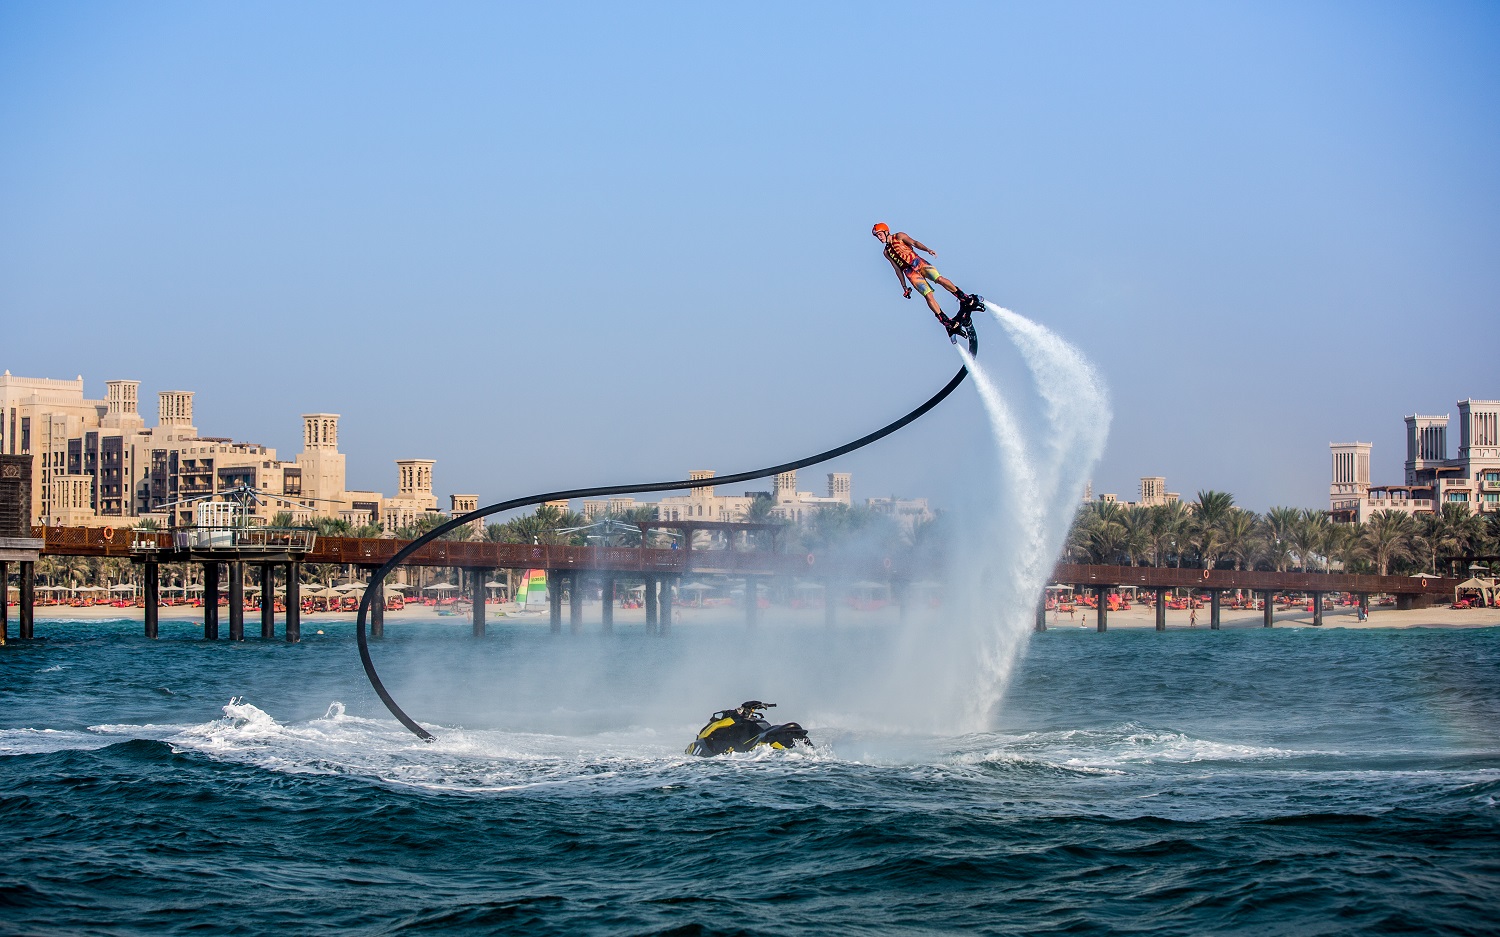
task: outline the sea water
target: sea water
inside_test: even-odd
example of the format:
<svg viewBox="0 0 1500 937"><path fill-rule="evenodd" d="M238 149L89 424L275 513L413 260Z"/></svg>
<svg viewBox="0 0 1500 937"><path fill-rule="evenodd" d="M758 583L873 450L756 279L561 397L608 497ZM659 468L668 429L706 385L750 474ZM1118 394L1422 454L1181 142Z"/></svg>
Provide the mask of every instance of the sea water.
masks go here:
<svg viewBox="0 0 1500 937"><path fill-rule="evenodd" d="M374 652L398 698L439 737L423 744L388 716L363 679L349 624L325 624L301 644L204 642L195 623L164 621L159 642L139 638L139 622L37 622L44 641L0 649L0 933L299 933L782 934L801 933L1494 933L1500 901L1500 630L1290 628L1171 632L1056 629L1034 636L990 730L957 735L917 733L899 718L840 717L841 675L800 671L793 649L845 658L854 671L892 636L849 615L833 629L781 626L770 613L753 642L739 625L688 625L664 639L624 625L611 634L550 635L546 625L501 623L477 643L462 625L393 623ZM711 711L757 696L782 704L771 715L806 723L816 746L791 754L694 759L681 751ZM784 649L729 688L715 681L713 662L752 646Z"/></svg>

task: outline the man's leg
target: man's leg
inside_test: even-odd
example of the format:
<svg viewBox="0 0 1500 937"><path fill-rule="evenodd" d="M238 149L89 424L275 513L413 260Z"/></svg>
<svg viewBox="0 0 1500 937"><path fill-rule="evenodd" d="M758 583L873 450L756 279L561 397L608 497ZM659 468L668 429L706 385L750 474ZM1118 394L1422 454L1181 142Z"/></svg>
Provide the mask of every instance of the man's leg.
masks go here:
<svg viewBox="0 0 1500 937"><path fill-rule="evenodd" d="M920 271L908 271L907 277L912 286L921 294L932 312L946 326L950 320L943 313L935 296L935 292L927 280Z"/></svg>

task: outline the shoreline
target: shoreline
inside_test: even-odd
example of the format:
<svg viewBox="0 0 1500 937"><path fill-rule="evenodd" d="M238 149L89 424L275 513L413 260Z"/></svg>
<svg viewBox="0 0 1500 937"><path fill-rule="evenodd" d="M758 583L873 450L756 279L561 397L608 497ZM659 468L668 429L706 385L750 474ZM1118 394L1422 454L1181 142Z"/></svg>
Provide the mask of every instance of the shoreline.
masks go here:
<svg viewBox="0 0 1500 937"><path fill-rule="evenodd" d="M1353 607L1324 611L1324 628L1391 629L1427 628L1460 629L1500 627L1500 608L1451 609L1446 607L1409 610L1373 608L1366 622L1358 622ZM144 622L144 608L104 606L36 606L35 621L117 620ZM744 623L744 610L739 608L699 608L678 606L674 627ZM409 606L402 610L385 612L386 625L408 622L444 622L467 629L472 621L467 615L441 615L431 606ZM762 622L824 627L822 608L800 609L775 606L759 610ZM1129 609L1109 612L1108 629L1153 630L1156 615L1151 605L1137 605ZM836 628L895 623L895 607L874 611L839 608ZM1080 606L1072 616L1048 612L1047 629L1096 629L1095 610ZM496 605L487 606L486 624L535 624L546 628L550 624L546 611L504 614ZM1222 629L1262 628L1262 612L1248 609L1222 609ZM1198 610L1196 626L1191 626L1188 610L1168 610L1166 624L1167 630L1210 630L1207 608ZM303 631L315 630L322 624L354 623L356 612L315 612L302 614ZM1300 608L1274 614L1274 626L1314 628L1311 614ZM159 614L162 621L202 621L202 608L187 606L162 606ZM619 626L644 625L644 610L615 608L614 621ZM599 602L585 603L584 631L599 631L601 619ZM259 629L260 613L256 610L245 612L246 632ZM220 629L228 628L227 608L220 607ZM16 609L10 608L11 635L15 635ZM280 612L276 617L279 628L286 618Z"/></svg>

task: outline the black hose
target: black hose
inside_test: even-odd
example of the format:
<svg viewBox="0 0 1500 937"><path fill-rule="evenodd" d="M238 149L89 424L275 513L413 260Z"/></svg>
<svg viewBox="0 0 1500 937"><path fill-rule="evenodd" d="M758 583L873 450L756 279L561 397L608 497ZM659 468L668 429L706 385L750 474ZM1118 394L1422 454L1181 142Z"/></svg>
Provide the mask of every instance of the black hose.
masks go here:
<svg viewBox="0 0 1500 937"><path fill-rule="evenodd" d="M556 491L522 497L483 507L449 520L409 543L375 572L363 594L357 618L357 639L361 660L370 683L389 711L406 727L426 742L436 738L404 712L385 688L373 664L366 635L366 623L376 585L383 583L386 576L421 547L450 531L489 515L545 502L633 493L676 490L727 485L768 477L822 463L870 445L903 428L929 412L953 392L967 376L967 367L961 367L945 386L920 406L878 430L849 443L805 458L761 469L704 479L640 483ZM977 354L977 337L970 328L969 343L971 356Z"/></svg>

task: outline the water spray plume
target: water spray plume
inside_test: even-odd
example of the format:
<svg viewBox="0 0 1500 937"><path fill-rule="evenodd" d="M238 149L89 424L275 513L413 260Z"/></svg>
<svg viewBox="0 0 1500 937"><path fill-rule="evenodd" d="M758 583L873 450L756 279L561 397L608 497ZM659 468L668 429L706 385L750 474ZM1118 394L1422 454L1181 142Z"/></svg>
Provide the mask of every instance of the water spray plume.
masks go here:
<svg viewBox="0 0 1500 937"><path fill-rule="evenodd" d="M977 540L955 572L967 581L981 583L981 594L969 597L962 615L970 624L959 631L971 645L975 670L969 691L963 694L960 729L974 731L986 729L1031 631L1035 612L1070 527L1088 477L1103 452L1111 418L1108 393L1095 368L1079 350L1043 326L1009 310L986 304L1021 353L1041 405L1036 416L1029 420L1007 400L987 370L960 348L988 415L999 458L997 509L972 536Z"/></svg>

